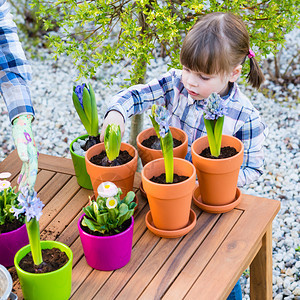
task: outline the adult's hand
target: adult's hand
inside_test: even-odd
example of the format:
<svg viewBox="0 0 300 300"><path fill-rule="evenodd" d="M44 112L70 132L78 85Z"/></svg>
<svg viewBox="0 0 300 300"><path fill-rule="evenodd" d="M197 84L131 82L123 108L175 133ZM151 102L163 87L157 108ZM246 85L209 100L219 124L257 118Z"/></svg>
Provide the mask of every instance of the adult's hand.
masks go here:
<svg viewBox="0 0 300 300"><path fill-rule="evenodd" d="M117 111L113 110L109 112L104 120L102 128L100 135L100 141L103 142L104 140L105 131L108 125L111 124L115 124L120 126L121 134L122 138L123 137L125 129L125 126L124 119L121 113L120 113Z"/></svg>
<svg viewBox="0 0 300 300"><path fill-rule="evenodd" d="M18 180L19 190L24 186L28 185L30 191L33 192L36 180L38 167L38 154L33 135L32 130L31 124L33 117L32 115L21 115L13 120L12 133L19 157L23 163L21 171Z"/></svg>

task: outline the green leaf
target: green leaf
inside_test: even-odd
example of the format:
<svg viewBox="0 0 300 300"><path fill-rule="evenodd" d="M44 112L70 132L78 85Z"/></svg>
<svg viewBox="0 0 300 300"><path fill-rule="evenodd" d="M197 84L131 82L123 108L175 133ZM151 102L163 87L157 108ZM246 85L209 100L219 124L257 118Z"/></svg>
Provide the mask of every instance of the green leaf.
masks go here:
<svg viewBox="0 0 300 300"><path fill-rule="evenodd" d="M106 129L104 137L104 141L105 149L107 156L110 161L112 161L119 156L120 149L121 143L121 133L120 126L115 124L109 124Z"/></svg>
<svg viewBox="0 0 300 300"><path fill-rule="evenodd" d="M216 157L218 156L218 152L216 143L215 139L214 132L213 124L214 120L209 120L204 117L204 122L207 133L208 140L211 153L211 155Z"/></svg>
<svg viewBox="0 0 300 300"><path fill-rule="evenodd" d="M92 108L90 95L87 88L85 87L84 86L83 92L83 96L82 98L84 110L86 116L89 122L89 123L91 127L92 121Z"/></svg>
<svg viewBox="0 0 300 300"><path fill-rule="evenodd" d="M94 92L92 87L90 83L88 85L89 87L91 104L91 108L92 112L91 113L91 135L94 136L98 136L99 132L99 127L98 129L99 124L98 117L97 106Z"/></svg>
<svg viewBox="0 0 300 300"><path fill-rule="evenodd" d="M224 116L221 117L216 120L215 124L214 133L216 144L216 148L218 152L217 153L219 157L220 153L222 137L223 126L224 120Z"/></svg>
<svg viewBox="0 0 300 300"><path fill-rule="evenodd" d="M84 110L83 110L81 105L75 92L73 92L73 96L72 97L74 106L80 119L88 134L91 135L91 132L90 123L85 114Z"/></svg>

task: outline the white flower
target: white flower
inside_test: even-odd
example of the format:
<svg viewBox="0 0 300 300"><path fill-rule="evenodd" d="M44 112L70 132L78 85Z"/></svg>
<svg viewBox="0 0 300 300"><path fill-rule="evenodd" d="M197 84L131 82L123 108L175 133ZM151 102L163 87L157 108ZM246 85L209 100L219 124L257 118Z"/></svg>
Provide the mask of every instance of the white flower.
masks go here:
<svg viewBox="0 0 300 300"><path fill-rule="evenodd" d="M106 204L106 205L108 209L112 209L116 207L118 203L117 199L113 197L109 197L108 199L107 197Z"/></svg>
<svg viewBox="0 0 300 300"><path fill-rule="evenodd" d="M118 188L117 187L114 183L110 182L102 182L98 187L97 191L99 195L100 196L104 198L111 197L115 196L118 192Z"/></svg>
<svg viewBox="0 0 300 300"><path fill-rule="evenodd" d="M8 189L11 185L9 181L5 180L0 180L0 191L3 191L4 189Z"/></svg>
<svg viewBox="0 0 300 300"><path fill-rule="evenodd" d="M11 173L7 172L4 172L0 173L0 179L6 179L10 177L11 175Z"/></svg>

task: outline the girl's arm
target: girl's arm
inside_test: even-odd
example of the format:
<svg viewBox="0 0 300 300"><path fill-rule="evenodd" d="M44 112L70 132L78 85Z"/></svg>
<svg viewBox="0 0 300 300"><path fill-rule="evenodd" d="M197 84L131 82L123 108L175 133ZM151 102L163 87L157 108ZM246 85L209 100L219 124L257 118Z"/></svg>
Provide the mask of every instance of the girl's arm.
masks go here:
<svg viewBox="0 0 300 300"><path fill-rule="evenodd" d="M258 178L263 172L264 160L263 147L263 143L267 135L268 131L267 127L262 121L257 111L253 110L252 114L250 114L249 118L241 128L235 135L238 138L244 143L244 158L243 163L240 170L238 180L238 186L243 186L251 183L258 179Z"/></svg>
<svg viewBox="0 0 300 300"><path fill-rule="evenodd" d="M174 93L173 87L176 76L176 70L172 70L157 79L154 79L147 84L137 85L131 87L119 93L113 97L112 101L112 105L108 108L107 115L109 111L114 110L119 112L123 117L125 122L132 116L143 112L152 107L154 103L167 106L172 97Z"/></svg>

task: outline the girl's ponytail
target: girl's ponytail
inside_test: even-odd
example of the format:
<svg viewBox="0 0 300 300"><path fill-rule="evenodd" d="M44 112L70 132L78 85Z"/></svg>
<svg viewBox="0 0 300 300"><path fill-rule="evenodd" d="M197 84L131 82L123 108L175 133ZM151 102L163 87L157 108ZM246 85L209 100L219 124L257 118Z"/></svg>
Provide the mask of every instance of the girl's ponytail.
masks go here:
<svg viewBox="0 0 300 300"><path fill-rule="evenodd" d="M258 63L254 57L254 56L250 54L248 55L250 62L250 71L248 75L247 74L248 84L249 82L252 86L253 87L258 89L265 79L262 71Z"/></svg>

